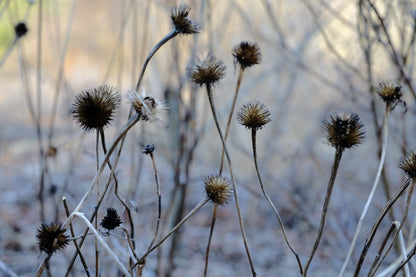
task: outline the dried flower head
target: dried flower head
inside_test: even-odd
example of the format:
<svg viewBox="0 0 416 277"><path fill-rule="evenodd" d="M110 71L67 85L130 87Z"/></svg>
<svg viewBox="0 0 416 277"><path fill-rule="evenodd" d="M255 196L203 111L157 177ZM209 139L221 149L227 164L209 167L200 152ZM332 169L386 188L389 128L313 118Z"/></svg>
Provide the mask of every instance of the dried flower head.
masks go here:
<svg viewBox="0 0 416 277"><path fill-rule="evenodd" d="M214 85L221 79L225 76L225 72L226 68L224 64L221 60L217 60L216 56L209 54L204 60L197 58L195 64L188 66L187 70L187 74L188 78L196 84L203 86L203 85L210 86Z"/></svg>
<svg viewBox="0 0 416 277"><path fill-rule="evenodd" d="M155 121L160 119L160 114L166 109L163 103L157 101L154 97L146 95L147 94L143 91L141 96L135 91L129 91L128 96L130 102L133 109L138 113L141 120L148 121Z"/></svg>
<svg viewBox="0 0 416 277"><path fill-rule="evenodd" d="M21 23L16 24L14 28L16 37L19 38L20 38L26 34L28 30L26 24L23 22L19 22Z"/></svg>
<svg viewBox="0 0 416 277"><path fill-rule="evenodd" d="M100 224L101 226L109 231L115 229L115 228L120 226L122 222L118 214L117 213L116 209L112 208L107 208L107 213L105 217L102 220Z"/></svg>
<svg viewBox="0 0 416 277"><path fill-rule="evenodd" d="M256 100L252 100L242 106L240 110L237 114L237 119L240 124L248 128L257 130L263 128L264 125L271 121L270 117L271 115L269 111L265 105L260 102Z"/></svg>
<svg viewBox="0 0 416 277"><path fill-rule="evenodd" d="M142 145L142 151L141 149L142 153L143 153L147 155L151 154L153 153L155 148L154 144L149 144L151 145Z"/></svg>
<svg viewBox="0 0 416 277"><path fill-rule="evenodd" d="M399 167L406 173L408 177L413 179L416 178L416 152L414 151L410 151L399 163Z"/></svg>
<svg viewBox="0 0 416 277"><path fill-rule="evenodd" d="M381 82L378 87L377 90L378 95L382 98L384 102L385 102L389 105L391 109L394 109L397 104L400 103L402 104L405 110L406 113L407 109L407 105L405 101L401 99L403 95L403 93L401 87L393 84Z"/></svg>
<svg viewBox="0 0 416 277"><path fill-rule="evenodd" d="M340 114L335 116L331 116L331 119L328 121L324 121L322 127L324 131L329 143L334 147L339 147L343 149L352 147L362 142L364 138L363 124L357 114Z"/></svg>
<svg viewBox="0 0 416 277"><path fill-rule="evenodd" d="M232 196L232 189L227 180L220 176L208 176L204 181L206 193L208 198L214 203L218 205L224 205L228 203Z"/></svg>
<svg viewBox="0 0 416 277"><path fill-rule="evenodd" d="M198 24L192 21L188 18L189 13L191 9L189 6L185 5L180 5L178 8L177 6L173 8L170 16L176 32L182 34L195 34L199 33L200 28Z"/></svg>
<svg viewBox="0 0 416 277"><path fill-rule="evenodd" d="M49 225L42 223L40 228L37 230L37 234L38 244L41 251L43 251L50 256L57 250L62 250L68 243L68 238L65 234L66 230L61 228L61 224L52 223Z"/></svg>
<svg viewBox="0 0 416 277"><path fill-rule="evenodd" d="M104 85L97 88L94 88L83 91L78 95L75 98L73 105L73 118L78 121L83 129L87 131L94 129L101 129L108 125L113 118L114 114L120 103L121 98L116 88L106 85Z"/></svg>
<svg viewBox="0 0 416 277"><path fill-rule="evenodd" d="M261 62L261 53L259 47L257 43L247 42L248 41L244 41L242 42L233 48L232 54L234 57L234 64L239 63L242 69L252 66Z"/></svg>

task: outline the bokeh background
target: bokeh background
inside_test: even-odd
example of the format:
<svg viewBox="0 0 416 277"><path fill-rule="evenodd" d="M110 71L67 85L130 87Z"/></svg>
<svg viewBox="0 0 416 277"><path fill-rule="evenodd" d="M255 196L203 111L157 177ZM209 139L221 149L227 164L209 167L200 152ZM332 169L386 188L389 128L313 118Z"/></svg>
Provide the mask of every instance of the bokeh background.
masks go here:
<svg viewBox="0 0 416 277"><path fill-rule="evenodd" d="M116 86L123 97L122 104L111 126L105 130L108 144L128 118L127 91L134 89L142 65L150 49L171 30L170 13L173 6L186 2L192 9L189 16L202 27L198 36L178 36L162 47L151 60L141 88L165 103L168 108L161 121L136 125L128 137L117 171L121 194L131 206L135 222L138 253L143 253L152 238L157 210L154 175L151 159L141 153L141 145L155 144L155 155L162 191L162 234L166 232L204 197L203 181L206 176L218 172L222 148L211 117L205 91L192 85L186 78L186 67L196 58L212 52L227 65L227 75L213 90L221 123L224 129L239 72L231 54L234 46L243 41L257 42L262 52L262 63L246 70L236 108L254 98L266 104L273 120L258 133L258 150L260 169L266 188L282 215L290 239L305 264L315 238L335 150L325 142L321 127L322 121L339 112L357 112L365 124L366 138L363 144L346 152L342 159L322 241L310 270L310 276L335 276L341 268L377 170L381 145L381 126L386 106L375 92L379 82L389 82L402 86L407 113L400 103L391 113L389 143L383 176L345 275L351 277L367 234L380 210L405 177L396 164L407 151L415 148L414 70L415 62L416 2L412 0L393 1L299 0L218 1L106 0L73 1L67 0L0 0L0 85L0 275L33 276L42 259L36 240L36 230L42 222L62 222L66 219L61 200L64 195L73 209L95 176L95 132L84 133L71 116L73 98L83 90L106 84ZM299 276L296 261L286 245L273 212L261 196L252 160L250 132L238 124L234 118L228 142L234 167L249 244L258 276ZM179 233L163 245L160 255L149 255L143 276L202 276L213 206L207 205L180 229ZM251 276L241 239L234 202L219 210L212 246L208 276ZM368 269L377 247L394 220L400 220L405 202L402 198L385 221L363 267ZM74 250L71 245L51 258L51 273L61 277ZM415 217L413 204L403 231L407 247L413 246ZM117 276L118 272L111 259L103 258L100 276ZM125 244L118 237L105 238L121 258L126 258ZM99 219L105 214L105 208L111 206L123 211L119 202L110 194L100 211ZM28 34L16 41L13 27L20 22L26 22ZM83 248L93 267L93 237ZM394 262L399 255L394 248L379 271ZM39 201L40 183L44 183L43 200L45 208L42 216ZM76 261L73 276L83 276L82 264ZM93 196L83 210L87 215L92 211L95 201ZM56 149L56 154L45 157L49 149ZM77 232L82 232L82 224L78 221Z"/></svg>

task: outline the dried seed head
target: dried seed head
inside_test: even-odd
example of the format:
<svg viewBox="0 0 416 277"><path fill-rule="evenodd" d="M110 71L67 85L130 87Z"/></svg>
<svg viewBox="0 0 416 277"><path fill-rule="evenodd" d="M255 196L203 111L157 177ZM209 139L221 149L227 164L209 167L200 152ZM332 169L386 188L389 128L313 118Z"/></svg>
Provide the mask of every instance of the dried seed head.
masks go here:
<svg viewBox="0 0 416 277"><path fill-rule="evenodd" d="M133 109L138 113L141 120L148 121L155 121L160 119L160 114L166 109L163 103L157 101L154 97L146 95L144 90L141 95L135 91L129 91L128 96L130 102Z"/></svg>
<svg viewBox="0 0 416 277"><path fill-rule="evenodd" d="M241 43L234 47L232 54L234 57L234 64L239 63L242 69L244 69L253 65L258 64L261 62L261 53L259 47L257 43L248 42L246 41L241 42Z"/></svg>
<svg viewBox="0 0 416 277"><path fill-rule="evenodd" d="M37 230L37 234L38 244L41 251L43 251L50 256L57 250L62 250L68 243L68 238L65 234L66 230L61 228L61 224L52 223L49 225L42 223L40 228Z"/></svg>
<svg viewBox="0 0 416 277"><path fill-rule="evenodd" d="M226 67L222 61L217 59L214 55L209 54L206 58L202 60L197 58L195 64L188 66L187 70L187 74L188 78L196 84L203 86L203 85L210 86L214 85L221 79L225 76Z"/></svg>
<svg viewBox="0 0 416 277"><path fill-rule="evenodd" d="M325 134L329 143L334 147L340 147L341 149L350 148L361 143L364 138L363 124L357 114L339 114L341 115L331 116L330 121L324 121L322 127Z"/></svg>
<svg viewBox="0 0 416 277"><path fill-rule="evenodd" d="M97 88L94 88L83 91L78 95L75 98L73 105L73 118L78 121L81 127L82 128L87 131L94 129L101 129L108 125L113 118L114 114L120 103L121 98L116 88L106 85L104 85Z"/></svg>
<svg viewBox="0 0 416 277"><path fill-rule="evenodd" d="M382 98L384 102L389 105L391 109L394 109L397 104L400 103L402 104L405 110L406 113L407 109L407 105L405 101L401 99L403 95L403 93L401 89L401 86L398 86L393 84L381 82L378 87L377 90L378 95Z"/></svg>
<svg viewBox="0 0 416 277"><path fill-rule="evenodd" d="M414 151L410 151L399 163L399 167L406 173L408 177L413 179L416 178L416 152Z"/></svg>
<svg viewBox="0 0 416 277"><path fill-rule="evenodd" d="M208 176L204 181L206 193L208 198L214 203L218 205L224 205L228 203L232 196L232 189L227 181L227 180L220 176Z"/></svg>
<svg viewBox="0 0 416 277"><path fill-rule="evenodd" d="M185 5L180 5L179 7L175 7L173 8L170 16L176 32L182 34L195 34L199 33L200 28L198 24L192 21L188 18L189 13L191 9L189 6Z"/></svg>
<svg viewBox="0 0 416 277"><path fill-rule="evenodd" d="M111 230L116 229L114 228L119 227L122 222L120 218L117 213L116 209L112 208L107 208L107 213L105 217L102 220L100 224L102 227L110 231Z"/></svg>
<svg viewBox="0 0 416 277"><path fill-rule="evenodd" d="M147 155L152 154L155 148L154 144L149 144L151 145L142 145L142 153L143 153Z"/></svg>
<svg viewBox="0 0 416 277"><path fill-rule="evenodd" d="M16 37L19 38L20 38L26 34L28 30L26 24L23 22L19 22L21 23L16 24L14 28Z"/></svg>
<svg viewBox="0 0 416 277"><path fill-rule="evenodd" d="M239 123L247 128L257 130L263 128L264 125L271 121L270 117L271 115L269 111L264 104L256 100L252 100L242 106L237 114L237 119Z"/></svg>

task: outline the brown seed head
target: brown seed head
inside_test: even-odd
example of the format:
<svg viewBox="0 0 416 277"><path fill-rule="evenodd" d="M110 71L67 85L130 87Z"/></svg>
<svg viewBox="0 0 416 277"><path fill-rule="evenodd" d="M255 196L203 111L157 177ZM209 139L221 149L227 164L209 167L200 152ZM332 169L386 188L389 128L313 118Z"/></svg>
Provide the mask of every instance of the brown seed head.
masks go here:
<svg viewBox="0 0 416 277"><path fill-rule="evenodd" d="M187 74L188 78L196 84L203 86L203 85L210 86L214 85L221 79L225 76L226 67L222 61L217 59L214 55L209 54L206 58L202 60L197 58L195 64L188 66L187 70Z"/></svg>
<svg viewBox="0 0 416 277"><path fill-rule="evenodd" d="M21 23L16 24L14 28L15 30L15 34L17 38L20 38L24 36L28 31L26 24L23 22L19 22Z"/></svg>
<svg viewBox="0 0 416 277"><path fill-rule="evenodd" d="M107 213L105 217L102 220L100 224L102 227L110 231L111 230L112 230L119 226L122 222L118 214L117 213L116 209L112 208L107 208Z"/></svg>
<svg viewBox="0 0 416 277"><path fill-rule="evenodd" d="M227 204L230 200L232 196L232 189L227 181L223 177L219 176L208 176L204 181L206 193L208 198L214 203L218 205L223 205Z"/></svg>
<svg viewBox="0 0 416 277"><path fill-rule="evenodd" d="M237 119L239 123L247 128L257 130L263 128L264 125L271 121L271 115L269 111L265 105L260 102L256 100L252 100L242 106L237 114Z"/></svg>
<svg viewBox="0 0 416 277"><path fill-rule="evenodd" d="M322 127L325 134L329 143L334 147L340 147L341 149L350 148L361 143L364 138L363 124L357 114L339 114L341 115L331 116L330 121L324 121Z"/></svg>
<svg viewBox="0 0 416 277"><path fill-rule="evenodd" d="M383 99L383 101L389 105L391 109L394 109L397 104L400 103L404 106L406 112L407 108L406 106L407 106L406 102L402 99L403 93L401 87L393 84L381 82L378 87L377 90L378 95Z"/></svg>
<svg viewBox="0 0 416 277"><path fill-rule="evenodd" d="M234 64L239 63L242 69L244 69L253 65L258 64L261 62L261 53L259 47L257 43L248 42L246 41L241 42L241 43L234 47L232 54L234 57Z"/></svg>
<svg viewBox="0 0 416 277"><path fill-rule="evenodd" d="M148 121L152 122L160 119L160 114L166 109L164 105L160 102L159 102L153 97L145 94L144 90L141 96L135 91L129 91L128 96L129 100L133 109L139 114L139 118L144 121Z"/></svg>
<svg viewBox="0 0 416 277"><path fill-rule="evenodd" d="M414 151L410 151L399 163L399 167L406 173L408 177L413 179L416 178L416 152Z"/></svg>
<svg viewBox="0 0 416 277"><path fill-rule="evenodd" d="M97 88L94 88L83 91L75 97L73 104L73 118L78 121L82 129L88 131L94 129L101 129L108 125L113 118L114 114L120 103L121 98L116 88L106 85L104 85Z"/></svg>
<svg viewBox="0 0 416 277"><path fill-rule="evenodd" d="M61 228L61 224L52 223L49 225L42 223L40 228L37 230L37 234L38 244L41 251L43 251L50 256L57 250L62 250L68 243L68 238L65 234L66 230Z"/></svg>
<svg viewBox="0 0 416 277"><path fill-rule="evenodd" d="M191 9L189 6L185 5L180 5L179 7L177 6L173 8L170 16L174 27L176 32L182 34L195 34L199 33L200 28L198 24L192 21L188 18L189 13Z"/></svg>

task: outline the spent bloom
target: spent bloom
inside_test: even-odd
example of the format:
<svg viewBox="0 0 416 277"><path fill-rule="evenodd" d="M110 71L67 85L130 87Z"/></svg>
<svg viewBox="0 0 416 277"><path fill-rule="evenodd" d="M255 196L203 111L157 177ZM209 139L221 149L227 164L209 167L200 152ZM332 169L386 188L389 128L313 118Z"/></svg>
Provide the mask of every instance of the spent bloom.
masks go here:
<svg viewBox="0 0 416 277"><path fill-rule="evenodd" d="M414 151L410 151L399 163L399 167L405 172L408 177L413 179L416 178L416 152Z"/></svg>
<svg viewBox="0 0 416 277"><path fill-rule="evenodd" d="M28 31L28 29L25 23L23 22L19 22L21 23L16 24L14 28L15 32L16 38L20 38L24 36Z"/></svg>
<svg viewBox="0 0 416 277"><path fill-rule="evenodd" d="M244 41L239 44L235 46L232 52L232 54L234 58L234 64L238 63L241 67L243 69L250 67L261 62L261 53L259 47L257 43L247 42L248 41Z"/></svg>
<svg viewBox="0 0 416 277"><path fill-rule="evenodd" d="M143 91L141 96L135 91L129 91L127 96L129 100L132 107L139 115L140 120L149 121L155 121L160 119L160 115L166 108L164 104L158 101L152 96L146 95L147 94Z"/></svg>
<svg viewBox="0 0 416 277"><path fill-rule="evenodd" d="M173 8L170 15L175 31L180 34L195 34L199 33L200 28L198 24L192 21L188 18L189 13L191 9L189 6L185 5L181 5Z"/></svg>
<svg viewBox="0 0 416 277"><path fill-rule="evenodd" d="M201 59L197 58L195 63L187 67L187 74L188 78L196 84L203 86L203 85L210 86L215 85L220 79L224 78L225 74L226 67L222 61L217 59L217 58L209 53L205 59Z"/></svg>
<svg viewBox="0 0 416 277"><path fill-rule="evenodd" d="M62 250L68 243L68 236L65 235L66 230L61 228L61 224L52 223L49 225L42 223L40 228L37 230L37 234L38 244L41 251L43 251L50 256L57 250Z"/></svg>
<svg viewBox="0 0 416 277"><path fill-rule="evenodd" d="M247 128L257 130L263 128L264 125L271 121L270 117L271 115L269 111L265 105L260 102L256 100L252 100L242 106L240 110L237 114L237 119L239 123Z"/></svg>
<svg viewBox="0 0 416 277"><path fill-rule="evenodd" d="M72 114L74 119L78 121L82 129L88 131L94 129L101 129L110 124L110 121L113 119L115 111L120 104L121 98L116 88L106 85L95 88L85 90L75 97Z"/></svg>
<svg viewBox="0 0 416 277"><path fill-rule="evenodd" d="M115 229L115 228L120 226L122 222L118 214L117 213L116 209L112 208L107 208L107 213L105 217L102 220L100 224L102 227L110 231L111 230Z"/></svg>
<svg viewBox="0 0 416 277"><path fill-rule="evenodd" d="M323 122L322 128L325 134L330 145L334 147L340 147L341 149L350 148L361 143L364 138L363 124L357 114L338 114L340 115L331 116L330 120Z"/></svg>
<svg viewBox="0 0 416 277"><path fill-rule="evenodd" d="M224 205L228 203L232 196L232 189L227 181L227 180L220 176L209 176L205 179L204 183L207 196L209 200L218 205Z"/></svg>
<svg viewBox="0 0 416 277"><path fill-rule="evenodd" d="M403 93L401 87L393 84L381 82L377 88L377 93L383 100L386 104L390 105L390 109L394 109L397 104L400 103L402 104L405 110L406 113L407 109L407 105L406 102L402 99Z"/></svg>

